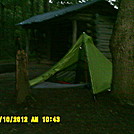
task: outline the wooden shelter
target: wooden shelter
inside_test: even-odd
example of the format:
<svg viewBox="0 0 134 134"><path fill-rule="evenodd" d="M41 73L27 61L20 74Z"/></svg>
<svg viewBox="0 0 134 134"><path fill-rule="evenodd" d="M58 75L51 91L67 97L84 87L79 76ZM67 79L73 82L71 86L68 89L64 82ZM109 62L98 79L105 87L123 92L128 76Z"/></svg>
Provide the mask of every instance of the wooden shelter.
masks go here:
<svg viewBox="0 0 134 134"><path fill-rule="evenodd" d="M50 12L32 17L18 24L19 25L26 29L34 29L34 31L36 31L34 35L34 41L36 48L41 49L39 50L46 54L48 58L59 60L69 49L76 41L79 36L80 36L82 32L86 32L88 35L92 36L95 44L99 49L102 53L103 52L110 60L111 56L109 48L109 42L112 32L113 27L116 17L117 13L117 9L116 9L108 2L104 0L94 0L80 4L73 5L56 11Z"/></svg>

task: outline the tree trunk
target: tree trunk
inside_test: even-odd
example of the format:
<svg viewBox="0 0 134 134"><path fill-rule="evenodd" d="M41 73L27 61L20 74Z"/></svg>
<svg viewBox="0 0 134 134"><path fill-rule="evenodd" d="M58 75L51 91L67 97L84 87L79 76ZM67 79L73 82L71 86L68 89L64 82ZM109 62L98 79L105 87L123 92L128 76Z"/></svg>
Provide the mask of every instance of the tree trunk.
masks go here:
<svg viewBox="0 0 134 134"><path fill-rule="evenodd" d="M72 40L72 45L74 45L76 43L77 39L77 21L75 20L74 19L72 23L73 27L73 31Z"/></svg>
<svg viewBox="0 0 134 134"><path fill-rule="evenodd" d="M34 16L34 10L35 12L34 5L34 0L30 0L31 5L30 8L31 16Z"/></svg>
<svg viewBox="0 0 134 134"><path fill-rule="evenodd" d="M4 56L3 55L3 48L5 44L5 7L1 2L0 4L0 30L1 28L0 33L0 45L1 43L0 52L0 57Z"/></svg>
<svg viewBox="0 0 134 134"><path fill-rule="evenodd" d="M16 22L16 6L14 2L13 9L13 31L12 38L14 42L15 45L15 36L16 26L14 25ZM16 53L16 52L15 51L15 53Z"/></svg>
<svg viewBox="0 0 134 134"><path fill-rule="evenodd" d="M26 7L30 6L29 5L28 1L22 1L21 6L22 19L24 20L29 17L30 11L30 9Z"/></svg>
<svg viewBox="0 0 134 134"><path fill-rule="evenodd" d="M49 0L44 0L44 12L49 12Z"/></svg>
<svg viewBox="0 0 134 134"><path fill-rule="evenodd" d="M110 48L112 53L113 61L113 76L112 85L113 93L121 102L125 103L134 104L134 4L133 0L122 0L120 4L119 12L118 13L116 23L114 28L113 33L110 44Z"/></svg>
<svg viewBox="0 0 134 134"><path fill-rule="evenodd" d="M5 33L4 29L5 25L5 7L1 2L0 10L1 8L1 19L0 17L1 25L1 29L2 27L1 33L2 39L4 39Z"/></svg>
<svg viewBox="0 0 134 134"><path fill-rule="evenodd" d="M39 14L40 12L40 7L41 9L39 1L35 1L35 14Z"/></svg>

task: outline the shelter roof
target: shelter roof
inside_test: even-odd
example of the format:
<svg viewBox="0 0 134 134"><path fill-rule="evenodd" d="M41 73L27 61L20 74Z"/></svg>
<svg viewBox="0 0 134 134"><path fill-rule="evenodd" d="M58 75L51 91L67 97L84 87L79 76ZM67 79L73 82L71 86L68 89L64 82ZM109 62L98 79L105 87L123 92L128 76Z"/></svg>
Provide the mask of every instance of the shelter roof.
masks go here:
<svg viewBox="0 0 134 134"><path fill-rule="evenodd" d="M18 25L22 25L20 26L27 25L35 23L45 22L45 21L60 17L67 14L77 11L84 8L92 5L99 2L107 2L104 0L90 0L92 1L82 3L80 4L73 5L62 9L46 13L45 13L38 15L32 17L17 24Z"/></svg>

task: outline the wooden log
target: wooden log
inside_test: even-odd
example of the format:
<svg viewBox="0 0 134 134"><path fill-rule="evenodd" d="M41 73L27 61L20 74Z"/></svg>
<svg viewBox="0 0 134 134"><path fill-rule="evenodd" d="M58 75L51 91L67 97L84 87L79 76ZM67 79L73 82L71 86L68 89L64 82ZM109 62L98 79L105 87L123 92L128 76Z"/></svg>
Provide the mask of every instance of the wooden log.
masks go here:
<svg viewBox="0 0 134 134"><path fill-rule="evenodd" d="M99 43L97 40L96 44L97 46L101 46L105 47L109 46L109 42L107 42L101 41L103 42L99 41Z"/></svg>
<svg viewBox="0 0 134 134"><path fill-rule="evenodd" d="M110 39L111 37L111 35L110 34L106 34L100 33L101 34L96 34L96 37L100 39Z"/></svg>
<svg viewBox="0 0 134 134"><path fill-rule="evenodd" d="M114 21L110 19L106 18L96 18L96 23L101 23L108 24L112 24L113 26L114 22Z"/></svg>
<svg viewBox="0 0 134 134"><path fill-rule="evenodd" d="M109 44L103 45L104 44L99 45L97 44L98 49L99 48L100 48L104 49L102 48L106 49L104 48L109 49Z"/></svg>
<svg viewBox="0 0 134 134"><path fill-rule="evenodd" d="M102 34L103 32L103 34L112 35L112 29L111 31L109 30L102 30L96 29L96 31L98 34Z"/></svg>
<svg viewBox="0 0 134 134"><path fill-rule="evenodd" d="M77 20L86 21L90 22L88 21L93 21L93 19L89 17L85 17L79 16L75 19Z"/></svg>
<svg viewBox="0 0 134 134"><path fill-rule="evenodd" d="M110 52L110 49L109 48L105 48L97 47L101 52Z"/></svg>
<svg viewBox="0 0 134 134"><path fill-rule="evenodd" d="M16 57L16 83L17 99L17 103L19 103L19 104L25 101L26 97L30 94L30 88L28 76L27 66L28 62L28 58L26 52L25 54L24 50L18 50Z"/></svg>
<svg viewBox="0 0 134 134"><path fill-rule="evenodd" d="M98 21L94 24L98 24L96 25L100 24L112 26L115 24L110 22L104 21Z"/></svg>
<svg viewBox="0 0 134 134"><path fill-rule="evenodd" d="M110 39L99 39L97 37L95 41L98 43L101 43L99 42L104 43L109 43Z"/></svg>
<svg viewBox="0 0 134 134"><path fill-rule="evenodd" d="M96 33L100 35L101 34L102 34L111 36L112 34L112 32L99 31Z"/></svg>
<svg viewBox="0 0 134 134"><path fill-rule="evenodd" d="M91 18L95 16L93 14L85 13L80 13L75 16L77 16L90 17L91 17Z"/></svg>
<svg viewBox="0 0 134 134"><path fill-rule="evenodd" d="M80 16L72 16L74 17L70 17L69 20L75 20L80 21L91 22L89 23L94 24L94 19L90 17Z"/></svg>
<svg viewBox="0 0 134 134"><path fill-rule="evenodd" d="M98 25L96 27L96 32L97 30L104 31L102 30L107 31L113 32L111 31L114 29L109 27L105 26L107 27L102 26L102 27Z"/></svg>
<svg viewBox="0 0 134 134"><path fill-rule="evenodd" d="M106 28L113 29L113 25L105 24L104 24L100 23L102 24L98 23L96 24L96 28Z"/></svg>
<svg viewBox="0 0 134 134"><path fill-rule="evenodd" d="M115 17L109 16L111 17L105 16L100 16L99 14L99 16L95 18L100 21L105 21L106 20L112 22L110 23L114 23L115 19Z"/></svg>

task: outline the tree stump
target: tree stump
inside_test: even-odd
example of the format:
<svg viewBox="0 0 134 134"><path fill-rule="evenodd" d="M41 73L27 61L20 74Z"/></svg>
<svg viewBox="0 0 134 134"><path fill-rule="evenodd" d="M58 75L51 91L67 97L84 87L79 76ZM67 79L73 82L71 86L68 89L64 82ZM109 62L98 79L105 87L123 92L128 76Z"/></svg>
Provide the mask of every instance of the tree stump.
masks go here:
<svg viewBox="0 0 134 134"><path fill-rule="evenodd" d="M28 72L27 68L28 64L28 57L24 50L19 50L17 51L16 60L16 82L17 98L17 103L19 103L19 104L25 101L26 97L30 94L30 86L28 76Z"/></svg>

